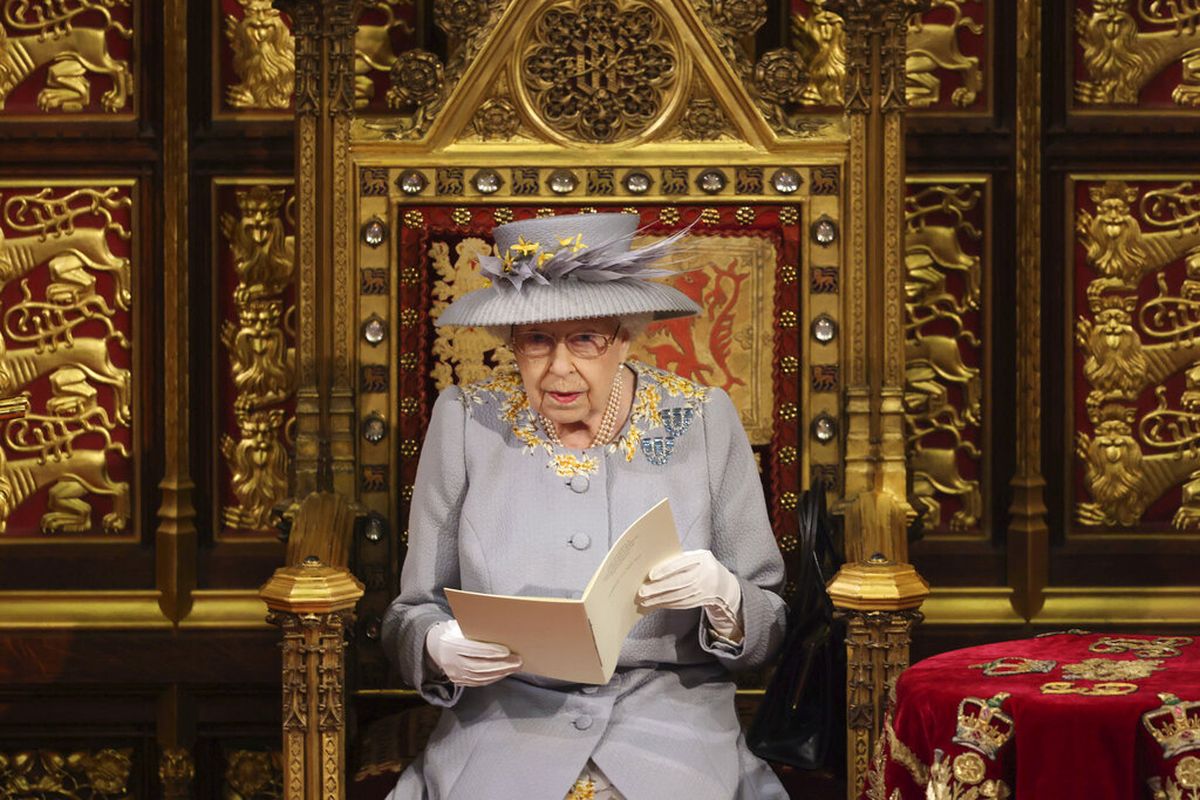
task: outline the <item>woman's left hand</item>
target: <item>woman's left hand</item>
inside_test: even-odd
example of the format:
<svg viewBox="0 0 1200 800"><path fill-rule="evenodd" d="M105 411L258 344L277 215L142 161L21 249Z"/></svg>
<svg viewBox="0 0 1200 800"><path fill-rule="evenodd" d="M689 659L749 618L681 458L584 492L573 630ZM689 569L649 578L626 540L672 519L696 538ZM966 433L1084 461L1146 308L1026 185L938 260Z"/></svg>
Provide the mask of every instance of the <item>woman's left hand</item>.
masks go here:
<svg viewBox="0 0 1200 800"><path fill-rule="evenodd" d="M737 578L706 549L685 552L654 567L638 592L638 604L647 609L665 608L678 609L703 608L714 631L723 637L735 641L741 641L742 629L740 616L741 589Z"/></svg>

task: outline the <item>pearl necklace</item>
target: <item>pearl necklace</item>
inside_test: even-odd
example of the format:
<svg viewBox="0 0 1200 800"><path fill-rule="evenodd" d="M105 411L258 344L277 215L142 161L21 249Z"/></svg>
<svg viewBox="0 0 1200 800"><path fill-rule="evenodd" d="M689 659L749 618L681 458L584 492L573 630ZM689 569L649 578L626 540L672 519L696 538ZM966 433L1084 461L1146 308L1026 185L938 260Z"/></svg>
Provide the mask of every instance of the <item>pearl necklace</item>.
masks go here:
<svg viewBox="0 0 1200 800"><path fill-rule="evenodd" d="M586 449L590 449L599 445L607 444L615 432L615 424L621 404L621 396L623 385L623 373L625 369L623 363L618 369L613 382L603 416L596 432L591 442ZM558 436L555 423L539 413L540 419L548 438L554 446L566 449Z"/></svg>

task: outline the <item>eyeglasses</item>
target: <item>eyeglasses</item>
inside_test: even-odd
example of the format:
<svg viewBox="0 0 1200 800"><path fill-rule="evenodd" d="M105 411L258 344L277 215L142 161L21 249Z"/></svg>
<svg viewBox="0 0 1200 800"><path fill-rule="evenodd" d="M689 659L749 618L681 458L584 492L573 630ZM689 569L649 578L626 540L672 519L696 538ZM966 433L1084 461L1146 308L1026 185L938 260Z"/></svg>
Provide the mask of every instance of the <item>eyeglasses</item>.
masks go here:
<svg viewBox="0 0 1200 800"><path fill-rule="evenodd" d="M584 331L573 333L561 339L542 331L531 331L513 332L511 337L513 348L517 354L530 358L547 358L556 350L559 341L564 341L570 353L582 359L594 359L602 356L617 337L621 329L619 325L612 335L607 337L598 332Z"/></svg>

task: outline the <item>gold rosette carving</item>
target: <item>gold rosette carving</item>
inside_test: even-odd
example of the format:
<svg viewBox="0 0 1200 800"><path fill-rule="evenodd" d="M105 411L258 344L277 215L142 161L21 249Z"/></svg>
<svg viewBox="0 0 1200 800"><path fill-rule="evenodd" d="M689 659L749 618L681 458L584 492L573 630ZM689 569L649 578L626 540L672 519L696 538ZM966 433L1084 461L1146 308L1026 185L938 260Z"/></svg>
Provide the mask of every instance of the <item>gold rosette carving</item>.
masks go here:
<svg viewBox="0 0 1200 800"><path fill-rule="evenodd" d="M532 26L533 36L522 57L521 77L535 109L547 126L574 140L607 143L628 139L646 130L660 116L676 83L680 56L660 12L652 4L609 0L577 0L555 5L540 13ZM564 71L562 64L572 65Z"/></svg>

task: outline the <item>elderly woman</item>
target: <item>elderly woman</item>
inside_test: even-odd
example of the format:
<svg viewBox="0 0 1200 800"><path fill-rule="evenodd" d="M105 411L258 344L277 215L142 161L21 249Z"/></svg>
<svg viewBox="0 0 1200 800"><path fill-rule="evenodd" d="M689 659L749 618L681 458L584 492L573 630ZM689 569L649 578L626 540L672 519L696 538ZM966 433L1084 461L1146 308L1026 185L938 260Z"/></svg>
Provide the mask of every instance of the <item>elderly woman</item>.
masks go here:
<svg viewBox="0 0 1200 800"><path fill-rule="evenodd" d="M436 324L485 326L507 335L517 366L499 369L487 381L443 390L434 407L416 478L401 587L383 622L384 646L405 679L444 711L423 755L403 773L391 798L546 800L597 798L720 800L787 797L772 771L746 749L735 713L733 671L761 667L773 657L783 636L785 605L776 592L784 577L752 452L727 394L627 358L632 338L646 322L696 314L699 310L682 292L645 279L665 274L648 266L671 249L675 239L632 250L637 218L623 213L527 219L495 228L496 254L480 261L493 286L463 296L446 309ZM638 594L647 615L630 631L613 678L604 686L570 684L522 673L520 656L501 645L465 639L447 606L446 586L493 594L579 597L616 536L663 497L669 498L684 553L653 569Z"/></svg>

